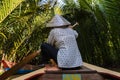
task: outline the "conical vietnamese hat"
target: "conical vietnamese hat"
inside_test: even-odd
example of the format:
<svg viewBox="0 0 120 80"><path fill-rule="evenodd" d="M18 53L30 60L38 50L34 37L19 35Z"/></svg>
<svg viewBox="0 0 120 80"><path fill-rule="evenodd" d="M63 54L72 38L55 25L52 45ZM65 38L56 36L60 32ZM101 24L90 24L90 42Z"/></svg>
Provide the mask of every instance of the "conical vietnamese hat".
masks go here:
<svg viewBox="0 0 120 80"><path fill-rule="evenodd" d="M55 15L49 23L47 23L46 27L58 27L70 25L71 23L68 21L63 17L59 15Z"/></svg>

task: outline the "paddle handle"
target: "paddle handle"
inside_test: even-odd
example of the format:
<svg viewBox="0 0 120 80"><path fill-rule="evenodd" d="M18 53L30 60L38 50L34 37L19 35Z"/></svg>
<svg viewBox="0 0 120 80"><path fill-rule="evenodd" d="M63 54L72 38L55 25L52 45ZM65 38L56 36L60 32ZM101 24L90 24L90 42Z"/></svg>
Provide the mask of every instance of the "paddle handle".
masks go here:
<svg viewBox="0 0 120 80"><path fill-rule="evenodd" d="M37 50L39 51L34 52L26 57L20 62L15 65L9 70L5 72L0 76L0 80L4 80L16 73L19 69L29 62L35 57L39 54L40 54L41 50Z"/></svg>
<svg viewBox="0 0 120 80"><path fill-rule="evenodd" d="M77 22L73 25L68 27L72 28L80 24Z"/></svg>
<svg viewBox="0 0 120 80"><path fill-rule="evenodd" d="M80 24L77 22L72 26L74 27Z"/></svg>

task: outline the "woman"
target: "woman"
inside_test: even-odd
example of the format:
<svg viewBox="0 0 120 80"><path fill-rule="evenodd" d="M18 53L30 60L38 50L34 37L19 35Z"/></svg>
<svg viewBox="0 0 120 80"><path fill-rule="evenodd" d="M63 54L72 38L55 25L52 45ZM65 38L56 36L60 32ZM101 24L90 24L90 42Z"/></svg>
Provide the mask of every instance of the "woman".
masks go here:
<svg viewBox="0 0 120 80"><path fill-rule="evenodd" d="M48 37L48 42L41 45L42 54L44 63L47 64L47 61L52 58L57 64L59 68L64 69L68 69L66 70L73 69L79 69L82 64L83 64L82 61L81 55L78 48L77 44L76 39L78 35L78 34L75 30L71 29L74 27L69 25L72 24L66 20L66 19L59 15L55 15L51 21L45 26L51 28L52 28Z"/></svg>

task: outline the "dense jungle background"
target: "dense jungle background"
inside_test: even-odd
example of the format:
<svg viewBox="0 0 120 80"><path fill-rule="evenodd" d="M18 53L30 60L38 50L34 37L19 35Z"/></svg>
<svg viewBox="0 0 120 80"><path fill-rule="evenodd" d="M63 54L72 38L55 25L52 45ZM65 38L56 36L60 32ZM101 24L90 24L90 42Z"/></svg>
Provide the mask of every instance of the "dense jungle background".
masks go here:
<svg viewBox="0 0 120 80"><path fill-rule="evenodd" d="M67 19L73 24L78 21L79 25L74 28L79 34L79 36L77 40L82 57L84 61L93 64L103 67L113 69L119 71L120 67L120 1L118 0L0 0L0 61L2 58L3 54L5 55L5 59L14 62L19 62L25 57L29 54L39 49L41 43L46 41L49 31L45 26L48 21L56 14L59 14L63 16ZM29 63L32 64L37 65L41 63L40 60L40 55L34 59Z"/></svg>

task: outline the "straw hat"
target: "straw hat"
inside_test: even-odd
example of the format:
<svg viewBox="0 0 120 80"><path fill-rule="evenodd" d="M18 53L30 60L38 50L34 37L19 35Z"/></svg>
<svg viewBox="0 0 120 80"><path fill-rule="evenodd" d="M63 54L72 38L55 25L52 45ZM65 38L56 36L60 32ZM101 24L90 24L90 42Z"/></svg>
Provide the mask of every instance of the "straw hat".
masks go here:
<svg viewBox="0 0 120 80"><path fill-rule="evenodd" d="M59 15L55 15L49 23L47 23L46 27L58 27L70 25L71 23L61 16Z"/></svg>

